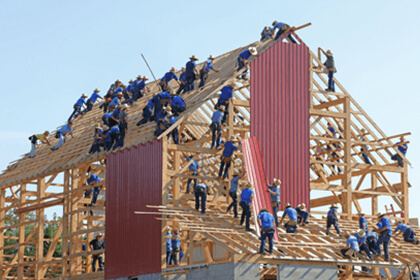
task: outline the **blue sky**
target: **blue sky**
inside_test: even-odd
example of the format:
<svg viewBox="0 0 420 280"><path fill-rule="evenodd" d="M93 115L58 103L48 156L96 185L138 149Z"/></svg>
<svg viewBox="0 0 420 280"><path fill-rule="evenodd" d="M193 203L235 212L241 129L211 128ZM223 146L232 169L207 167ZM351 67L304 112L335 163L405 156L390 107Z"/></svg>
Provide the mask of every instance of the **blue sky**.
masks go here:
<svg viewBox="0 0 420 280"><path fill-rule="evenodd" d="M9 162L28 152L30 147L28 136L58 127L67 119L77 98L83 93L90 94L96 86L104 92L116 78L126 82L139 74L151 76L140 55L144 54L157 77L161 76L172 66L179 68L184 65L190 55L195 54L201 61L210 54L219 55L259 39L259 34L263 27L276 19L297 26L309 22L313 25L297 33L314 52L320 46L334 51L338 72L336 76L348 91L387 135L411 132L408 156L414 167L409 169L409 180L413 186L411 190L411 216L420 216L420 205L414 203L420 192L416 187L420 182L418 171L420 161L419 136L419 95L417 91L420 60L418 49L420 41L419 1L267 1L258 3L254 1L133 1L126 0L112 1L63 1L46 1L0 0L0 63L1 98L4 104L0 113L0 169L4 170Z"/></svg>

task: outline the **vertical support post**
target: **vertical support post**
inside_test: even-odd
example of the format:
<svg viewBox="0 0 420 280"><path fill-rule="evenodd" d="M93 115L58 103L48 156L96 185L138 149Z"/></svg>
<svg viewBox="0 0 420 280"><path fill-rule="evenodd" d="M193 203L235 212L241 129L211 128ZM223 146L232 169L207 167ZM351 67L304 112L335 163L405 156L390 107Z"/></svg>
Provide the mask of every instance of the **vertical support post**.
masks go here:
<svg viewBox="0 0 420 280"><path fill-rule="evenodd" d="M342 184L347 191L345 195L345 209L343 209L346 214L348 219L352 220L352 197L353 199L351 180L352 176L351 171L352 173L351 150L351 118L350 120L351 115L351 111L350 98L346 97L344 105L345 118L344 121L344 137L346 141L344 144L344 161L346 164L344 171L343 181Z"/></svg>
<svg viewBox="0 0 420 280"><path fill-rule="evenodd" d="M165 205L164 206L168 204L168 189L165 184L167 184L169 179L167 175L168 167L168 146L167 137L164 137L161 139L162 143L162 205ZM161 250L161 267L164 268L166 267L166 227L167 222L164 220L162 220L161 225L161 245L162 243ZM172 190L174 191L175 186ZM175 152L175 156L176 158L176 154Z"/></svg>
<svg viewBox="0 0 420 280"><path fill-rule="evenodd" d="M63 230L62 253L62 277L63 279L66 275L67 277L68 269L68 265L67 261L68 261L67 257L69 254L68 247L67 245L69 241L68 235L69 233L69 217L68 215L70 203L70 193L69 195L70 187L70 172L69 170L65 170L64 175L64 188L63 215Z"/></svg>
<svg viewBox="0 0 420 280"><path fill-rule="evenodd" d="M71 213L69 216L70 230L68 234L73 233L77 231L77 220L76 222L77 213L74 213L75 210L77 210L75 199L77 198L73 196L78 186L80 178L79 169L75 168L77 169L73 169L72 176L71 188L70 193L70 197L69 201L70 201L69 209ZM77 240L77 235L71 235L70 238L70 259L69 257L70 263L70 276L76 275L77 262L76 264L77 259L72 255L76 254ZM64 249L65 247L68 244L63 244Z"/></svg>
<svg viewBox="0 0 420 280"><path fill-rule="evenodd" d="M5 224L5 218L6 214L5 205L5 200L6 192L4 188L2 189L0 189L0 228L3 228ZM4 231L3 229L0 233L0 246L4 246ZM4 250L0 250L0 263L5 263L4 260ZM0 269L0 279L3 279L3 269Z"/></svg>
<svg viewBox="0 0 420 280"><path fill-rule="evenodd" d="M24 212L19 214L19 234L18 259L18 269L17 273L18 279L23 279L24 277L24 267L22 263L24 262L25 239L25 226L24 224L25 220L26 212ZM23 205L26 201L26 184L22 184L21 186L20 193L20 204Z"/></svg>
<svg viewBox="0 0 420 280"><path fill-rule="evenodd" d="M378 197L377 195L373 195L372 198L372 203L371 201L372 207L372 215L374 215L378 213ZM373 191L376 191L377 187L377 182L376 173L371 173L371 189L372 187Z"/></svg>
<svg viewBox="0 0 420 280"><path fill-rule="evenodd" d="M407 223L409 222L409 205L408 177L408 173L407 164L405 161L403 164L403 171L401 174L402 193L403 195L403 210L405 214L404 222Z"/></svg>
<svg viewBox="0 0 420 280"><path fill-rule="evenodd" d="M173 196L173 200L177 200L179 198L180 194L180 179L178 178L176 178L172 189ZM180 160L181 152L177 151L174 151L174 171L177 172L180 170ZM162 163L165 164L165 162Z"/></svg>
<svg viewBox="0 0 420 280"><path fill-rule="evenodd" d="M38 222L36 245L36 253L35 251L36 259L36 266L35 279L43 279L45 275L41 275L42 269L43 260L44 242L44 227L45 223L44 212L44 208L41 208L37 210L37 218ZM45 191L45 178L43 178L38 180L37 185L37 189L38 203L41 203L41 199L44 195Z"/></svg>

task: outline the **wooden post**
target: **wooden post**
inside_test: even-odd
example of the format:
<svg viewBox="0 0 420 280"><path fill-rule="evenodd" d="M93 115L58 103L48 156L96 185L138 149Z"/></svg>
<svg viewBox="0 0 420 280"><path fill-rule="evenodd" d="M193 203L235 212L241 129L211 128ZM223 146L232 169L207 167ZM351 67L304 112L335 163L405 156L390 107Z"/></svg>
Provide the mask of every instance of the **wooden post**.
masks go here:
<svg viewBox="0 0 420 280"><path fill-rule="evenodd" d="M19 233L18 260L18 269L17 273L18 279L23 279L24 275L24 267L22 263L24 262L25 241L25 225L21 225L25 222L25 219L26 213L23 213L19 214ZM20 202L21 204L25 202L26 200L26 184L22 184L21 186L20 193Z"/></svg>
<svg viewBox="0 0 420 280"><path fill-rule="evenodd" d="M0 228L3 228L5 224L6 211L4 207L5 207L5 200L6 192L4 188L3 188L1 189L0 190ZM3 246L4 244L4 235L5 231L3 229L0 233L0 245ZM0 250L0 263L5 263L4 258L4 250ZM0 269L0 279L3 279L3 269Z"/></svg>
<svg viewBox="0 0 420 280"><path fill-rule="evenodd" d="M70 192L69 194L70 188L70 179L71 175L69 170L65 170L64 173L64 191L63 214L63 230L62 253L63 256L62 261L62 277L64 277L68 275L68 266L67 261L70 260L66 258L69 254L68 247L67 245L69 241L68 235L69 231L69 219L68 212L70 212Z"/></svg>
<svg viewBox="0 0 420 280"><path fill-rule="evenodd" d="M36 263L37 261L36 267L35 278L36 280L45 278L41 274L42 270L43 271L42 267L43 261L44 239L44 229L45 223L44 212L44 208L40 208L37 212L37 216L38 224L36 242L36 253L35 251L36 259ZM39 203L41 203L41 199L44 195L45 191L45 178L42 178L38 180L37 188L38 202Z"/></svg>
<svg viewBox="0 0 420 280"><path fill-rule="evenodd" d="M409 222L409 200L408 181L408 172L407 165L409 165L405 162L403 163L403 167L404 171L401 174L402 193L403 195L403 207L402 212L403 210L405 215L404 222L407 223Z"/></svg>
<svg viewBox="0 0 420 280"><path fill-rule="evenodd" d="M180 196L180 178L176 178L174 182L172 190L173 196L173 200L177 200ZM174 171L177 172L180 170L180 158L182 154L182 153L178 151L174 151Z"/></svg>
<svg viewBox="0 0 420 280"><path fill-rule="evenodd" d="M168 203L168 190L166 186L169 180L167 173L168 169L168 146L167 137L164 137L161 139L162 143L162 205L167 205ZM161 244L162 242L161 251L161 267L164 268L167 266L166 259L166 230L167 222L163 219L161 223Z"/></svg>
<svg viewBox="0 0 420 280"><path fill-rule="evenodd" d="M347 164L344 168L344 175L342 180L342 184L347 191L346 195L345 204L345 209L342 210L348 215L347 218L351 220L352 218L352 201L353 197L351 181L352 175L352 171L351 140L351 113L350 99L346 97L344 105L344 111L346 115L344 122L344 136L345 140L344 147L344 162Z"/></svg>
<svg viewBox="0 0 420 280"><path fill-rule="evenodd" d="M372 198L372 213L370 214L374 215L378 213L378 197L377 195L373 195ZM377 187L377 182L376 173L371 173L371 186L374 191L376 191Z"/></svg>

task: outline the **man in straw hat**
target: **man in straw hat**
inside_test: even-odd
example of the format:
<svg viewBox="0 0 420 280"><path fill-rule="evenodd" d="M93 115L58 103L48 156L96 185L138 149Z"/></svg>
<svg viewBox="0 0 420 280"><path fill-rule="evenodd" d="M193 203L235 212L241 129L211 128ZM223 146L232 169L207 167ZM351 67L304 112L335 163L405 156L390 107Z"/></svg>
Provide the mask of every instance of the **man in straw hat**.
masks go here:
<svg viewBox="0 0 420 280"><path fill-rule="evenodd" d="M105 98L111 97L115 90L119 87L120 87L121 82L118 78L113 84L111 84L108 90L106 96L105 94Z"/></svg>
<svg viewBox="0 0 420 280"><path fill-rule="evenodd" d="M104 244L102 240L101 240L103 235L101 233L97 233L95 239L91 240L89 244L91 250L93 251L100 250L103 248L104 248ZM92 271L95 272L96 270L96 261L98 261L99 269L99 271L103 271L104 270L103 263L102 253L96 253L92 255L93 260L92 261Z"/></svg>
<svg viewBox="0 0 420 280"><path fill-rule="evenodd" d="M298 231L297 228L297 213L295 209L293 208L292 207L290 203L286 203L284 211L281 219L279 223L281 225L285 217L288 216L289 220L289 221L284 224L287 233L294 233Z"/></svg>
<svg viewBox="0 0 420 280"><path fill-rule="evenodd" d="M359 218L359 228L362 229L367 233L368 233L368 225L367 221L365 217L365 214L363 212L359 212L358 214Z"/></svg>
<svg viewBox="0 0 420 280"><path fill-rule="evenodd" d="M189 166L189 174L194 176L198 176L199 175L198 172L199 166L197 161L193 160L191 164ZM194 180L193 189L194 189L197 184L197 179L189 178L187 182L187 184L186 193L190 193L191 185L191 184ZM191 159L191 157L185 154L185 158L187 161L188 163Z"/></svg>
<svg viewBox="0 0 420 280"><path fill-rule="evenodd" d="M307 210L306 205L305 203L301 203L294 209L297 211L298 217L298 224L300 224L300 226L303 226L308 223L309 214Z"/></svg>
<svg viewBox="0 0 420 280"><path fill-rule="evenodd" d="M87 100L86 104L86 108L83 112L83 114L91 110L94 104L97 100L98 98L102 100L104 100L104 98L99 95L100 90L97 87L93 92L89 99Z"/></svg>
<svg viewBox="0 0 420 280"><path fill-rule="evenodd" d="M237 207L238 201L237 196L239 179L246 173L244 172L240 173L240 174L236 171L235 171L230 183L229 195L232 199L232 201L230 205L228 207L226 212L229 212L233 207L234 217L235 218L239 217L238 216Z"/></svg>
<svg viewBox="0 0 420 280"><path fill-rule="evenodd" d="M234 82L232 82L228 84L221 89L221 93L217 103L214 108L217 109L218 109L219 106L223 105L224 107L225 108L223 117L221 123L223 124L226 122L229 110L229 102L232 97L233 99L233 91L236 85Z"/></svg>
<svg viewBox="0 0 420 280"><path fill-rule="evenodd" d="M194 82L196 78L196 75L198 75L198 72L196 68L196 61L198 61L198 58L194 55L193 54L190 58L190 61L186 63L186 71L185 76L186 74L187 85L185 89L185 92L188 92L194 89Z"/></svg>
<svg viewBox="0 0 420 280"><path fill-rule="evenodd" d="M415 239L415 233L413 229L409 226L403 223L403 220L398 220L397 223L398 224L394 231L394 233L396 233L395 237L401 234L403 234L404 238L404 241L407 242L415 244L419 244L419 240Z"/></svg>
<svg viewBox="0 0 420 280"><path fill-rule="evenodd" d="M370 251L366 243L366 234L365 230L362 229L358 229L354 235L356 238L359 246L359 250L360 252L364 251L366 254L369 260L372 260L372 256Z"/></svg>
<svg viewBox="0 0 420 280"><path fill-rule="evenodd" d="M215 69L214 69L212 65L214 58L211 54L205 62L201 70L200 71L200 81L199 88L205 87L204 86L206 81L209 73L212 70L217 73L219 71Z"/></svg>
<svg viewBox="0 0 420 280"><path fill-rule="evenodd" d="M271 28L269 26L265 26L262 31L261 33L261 37L260 41L264 41L270 38L271 38L273 33Z"/></svg>
<svg viewBox="0 0 420 280"><path fill-rule="evenodd" d="M355 254L359 252L359 246L356 237L349 232L350 231L345 231L344 236L346 239L346 246L345 246L341 248L341 252L344 258L352 258Z"/></svg>
<svg viewBox="0 0 420 280"><path fill-rule="evenodd" d="M242 213L241 218L240 225L244 225L243 224L245 220L245 230L248 231L253 231L250 227L251 208L251 204L255 193L253 189L254 188L254 184L248 181L243 190L242 189L240 205L242 209Z"/></svg>
<svg viewBox="0 0 420 280"><path fill-rule="evenodd" d="M155 97L150 98L146 105L143 109L143 118L135 125L139 126L148 122L151 121L152 117L152 116L154 105L153 99Z"/></svg>
<svg viewBox="0 0 420 280"><path fill-rule="evenodd" d="M328 91L335 92L335 85L333 77L335 75L333 74L337 72L335 65L333 54L331 50L327 50L326 55L327 58L325 62L324 61L324 65L328 72L328 88L325 90Z"/></svg>
<svg viewBox="0 0 420 280"><path fill-rule="evenodd" d="M68 121L70 121L74 118L81 113L82 105L83 107L85 103L86 104L85 100L87 97L87 95L83 93L81 97L77 100L73 107L74 109L74 110L68 119Z"/></svg>
<svg viewBox="0 0 420 280"><path fill-rule="evenodd" d="M378 254L381 255L381 244L383 244L384 255L384 259L385 261L389 261L389 249L388 249L390 241L392 235L392 231L391 224L388 218L385 217L385 214L381 213L377 213L377 217L380 222L380 227L375 231L377 231L379 236L378 243Z"/></svg>
<svg viewBox="0 0 420 280"><path fill-rule="evenodd" d="M251 56L256 56L258 53L257 49L254 47L249 47L249 48L240 53L237 62L238 60L238 67L237 71L239 71L243 68L245 68L245 70L240 77L240 78L244 79L248 78L246 77L249 67L248 61Z"/></svg>
<svg viewBox="0 0 420 280"><path fill-rule="evenodd" d="M186 68L182 66L181 71L179 78L180 85L176 93L176 95L179 95L186 92L187 83L186 72Z"/></svg>
<svg viewBox="0 0 420 280"><path fill-rule="evenodd" d="M402 153L405 158L407 152L408 146L407 144L403 144L405 141L404 136L401 136L400 139L400 141L395 144L400 152ZM397 167L403 167L403 158L397 153L390 158L393 160L397 161L398 163Z"/></svg>
<svg viewBox="0 0 420 280"><path fill-rule="evenodd" d="M111 101L108 106L109 110L111 111L113 110L121 104L123 96L122 92L119 92Z"/></svg>
<svg viewBox="0 0 420 280"><path fill-rule="evenodd" d="M165 74L161 79L159 83L160 88L161 86L162 91L166 91L168 90L168 86L169 82L173 79L177 81L179 85L179 80L177 75L175 74L176 70L175 67L173 67L168 71L170 72L165 73Z"/></svg>
<svg viewBox="0 0 420 280"><path fill-rule="evenodd" d="M226 143L224 144L224 148L222 153L220 169L219 170L218 178L221 178L223 174L223 179L226 179L228 175L230 166L231 166L232 158L234 151L238 149L234 144L235 140L236 142L237 140L236 136L232 135Z"/></svg>
<svg viewBox="0 0 420 280"><path fill-rule="evenodd" d="M278 217L277 215L280 203L280 189L281 181L278 179L274 178L273 180L273 184L271 185L268 184L268 191L270 194L271 203L274 217L276 225L277 228L278 226Z"/></svg>
<svg viewBox="0 0 420 280"><path fill-rule="evenodd" d="M125 135L126 135L128 128L128 106L127 104L123 104L122 106L121 104L121 110L119 114L119 122L118 126L119 130L120 133L117 141L114 147L114 151L116 149L124 146Z"/></svg>
<svg viewBox="0 0 420 280"><path fill-rule="evenodd" d="M50 145L50 143L48 139L47 138L49 135L49 131L46 131L42 134L35 134L29 137L29 139L31 142L31 149L29 153L28 158L32 158L36 156L35 152L36 148L37 140L41 141L41 143Z"/></svg>
<svg viewBox="0 0 420 280"><path fill-rule="evenodd" d="M259 213L257 217L259 226L260 226L261 231L261 235L260 239L261 241L260 250L259 254L264 254L265 248L266 239L268 238L269 242L269 249L268 253L271 255L273 252L273 239L275 231L274 226L274 218L272 214L268 212L268 209L264 208L262 208Z"/></svg>
<svg viewBox="0 0 420 280"><path fill-rule="evenodd" d="M102 145L103 147L102 138L102 131L103 133L102 127L98 124L95 126L94 141L89 151L86 155L91 155L97 152L99 153L100 151L100 146Z"/></svg>
<svg viewBox="0 0 420 280"><path fill-rule="evenodd" d="M176 117L179 116L179 113L183 112L186 110L186 106L185 102L183 98L177 95L176 95L174 90L171 90L170 92L171 100L170 107L171 105L173 115Z"/></svg>
<svg viewBox="0 0 420 280"><path fill-rule="evenodd" d="M225 109L225 105L220 105L214 113L213 112L212 118L212 122L210 126L210 127L212 131L212 141L211 146L212 150L215 146L217 149L221 147L220 146L222 131L222 125L221 125Z"/></svg>
<svg viewBox="0 0 420 280"><path fill-rule="evenodd" d="M275 40L278 40L284 32L286 32L291 27L287 24L282 22L274 21L272 24L273 28L272 29L272 35L273 37L275 33L277 29L278 30L276 36L275 35ZM297 43L291 35L289 34L287 37L289 38L291 42L296 44Z"/></svg>
<svg viewBox="0 0 420 280"><path fill-rule="evenodd" d="M65 140L65 136L66 136L68 132L71 136L72 137L74 137L72 132L72 128L73 124L72 121L68 121L67 124L63 125L56 133L55 137L60 139L59 140L58 143L53 147L50 149L53 151L58 150L60 146L64 144Z"/></svg>
<svg viewBox="0 0 420 280"><path fill-rule="evenodd" d="M329 235L329 232L332 224L334 226L336 230L338 235L341 237L341 233L337 222L338 220L337 212L337 208L338 208L336 204L332 204L327 214L327 224L326 235Z"/></svg>

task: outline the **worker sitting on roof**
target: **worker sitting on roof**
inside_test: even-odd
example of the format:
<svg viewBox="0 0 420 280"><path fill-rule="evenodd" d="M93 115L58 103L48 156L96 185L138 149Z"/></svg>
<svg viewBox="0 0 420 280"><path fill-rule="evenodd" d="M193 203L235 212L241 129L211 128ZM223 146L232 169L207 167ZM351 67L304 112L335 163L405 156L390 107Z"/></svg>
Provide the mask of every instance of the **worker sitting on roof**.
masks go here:
<svg viewBox="0 0 420 280"><path fill-rule="evenodd" d="M404 156L405 157L407 152L408 146L407 144L403 144L405 141L404 136L401 136L400 141L396 143L396 145L398 149ZM403 167L403 158L397 153L390 158L393 160L397 161L398 163L397 167Z"/></svg>
<svg viewBox="0 0 420 280"><path fill-rule="evenodd" d="M268 26L264 27L264 28L261 33L261 37L260 41L265 41L267 39L271 38L273 33L271 28Z"/></svg>
<svg viewBox="0 0 420 280"><path fill-rule="evenodd" d="M178 265L178 254L180 250L180 237L177 229L174 229L173 232L173 236L171 240L172 248L171 256L169 265L175 264L173 265Z"/></svg>
<svg viewBox="0 0 420 280"><path fill-rule="evenodd" d="M161 79L158 84L161 87L162 91L166 91L169 89L168 85L171 80L174 79L179 83L179 81L178 77L175 73L176 71L175 67L172 67Z"/></svg>
<svg viewBox="0 0 420 280"><path fill-rule="evenodd" d="M356 237L349 232L347 230L344 234L345 237L347 241L346 242L346 246L341 248L341 252L344 258L352 258L355 254L355 253L359 252L359 246Z"/></svg>
<svg viewBox="0 0 420 280"><path fill-rule="evenodd" d="M170 105L172 109L172 112L175 117L179 116L179 113L183 112L187 109L186 108L185 102L183 98L177 95L175 95L175 93L172 89L170 92L170 95L172 99Z"/></svg>
<svg viewBox="0 0 420 280"><path fill-rule="evenodd" d="M128 129L128 106L125 104L121 106L121 110L119 114L119 122L118 126L119 130L119 136L117 141L113 148L114 150L116 149L124 146L124 142L126 133Z"/></svg>
<svg viewBox="0 0 420 280"><path fill-rule="evenodd" d="M156 129L154 134L157 138L158 137L171 126L175 123L176 123L177 119L173 116L171 111L172 111L170 106L166 106L168 107L164 107L157 117L157 121L156 122L157 124ZM175 144L179 144L179 140L178 129L179 128L175 127L168 136L172 135L173 140Z"/></svg>
<svg viewBox="0 0 420 280"><path fill-rule="evenodd" d="M255 193L253 189L254 185L253 183L249 182L248 181L241 193L241 198L240 205L242 209L242 212L240 224L241 225L245 222L245 230L248 231L253 231L250 227L251 208L251 204Z"/></svg>
<svg viewBox="0 0 420 280"><path fill-rule="evenodd" d="M233 91L235 88L236 84L233 82L232 82L225 86L221 89L221 93L217 103L214 108L217 109L218 109L219 106L224 105L225 107L224 114L221 123L223 124L226 122L229 111L229 102L232 97L233 99Z"/></svg>
<svg viewBox="0 0 420 280"><path fill-rule="evenodd" d="M359 219L359 228L364 230L367 234L368 232L368 224L366 218L364 216L366 215L362 212L360 212L358 213Z"/></svg>
<svg viewBox="0 0 420 280"><path fill-rule="evenodd" d="M230 205L228 207L226 212L229 212L233 207L234 217L235 218L239 217L238 216L237 207L238 203L237 194L238 190L239 174L237 171L235 171L231 180L230 184L229 195L232 199L232 201Z"/></svg>
<svg viewBox="0 0 420 280"><path fill-rule="evenodd" d="M331 50L327 50L326 54L327 58L324 64L325 67L328 72L328 88L325 90L328 91L335 92L335 85L333 77L334 75L337 71L335 67L335 64L333 54Z"/></svg>
<svg viewBox="0 0 420 280"><path fill-rule="evenodd" d="M194 190L195 198L195 209L198 211L200 208L200 197L201 199L201 213L204 214L205 214L206 207L206 203L207 195L210 189L208 185L204 184L204 181L195 186ZM207 175L204 176L207 177Z"/></svg>
<svg viewBox="0 0 420 280"><path fill-rule="evenodd" d="M201 70L200 71L200 81L199 88L203 88L208 77L209 72L212 70L217 73L219 71L215 69L214 69L212 65L214 58L211 54L208 59L204 64Z"/></svg>
<svg viewBox="0 0 420 280"><path fill-rule="evenodd" d="M273 28L272 29L272 35L273 37L275 33L277 29L278 29L277 33L275 37L275 40L278 40L283 33L287 31L290 27L288 24L281 22L274 21L272 24ZM297 43L291 35L290 34L287 36L292 42L293 43Z"/></svg>
<svg viewBox="0 0 420 280"><path fill-rule="evenodd" d="M67 134L68 132L73 138L72 129L72 125L73 125L72 121L68 121L68 123L62 126L56 133L55 137L60 139L59 140L58 143L53 147L50 149L53 151L57 150L65 141L65 137Z"/></svg>
<svg viewBox="0 0 420 280"><path fill-rule="evenodd" d="M186 92L187 84L186 72L186 68L182 66L181 71L179 78L180 85L176 93L176 95L179 95L185 92Z"/></svg>
<svg viewBox="0 0 420 280"><path fill-rule="evenodd" d="M109 130L109 134L110 140L111 141L107 142L106 149L107 151L111 150L111 147L114 151L116 149L116 145L115 144L117 143L120 136L120 130L118 125L113 125Z"/></svg>
<svg viewBox="0 0 420 280"><path fill-rule="evenodd" d="M121 99L122 101L123 96L122 92L119 92L111 101L108 106L108 110L111 111L115 110L115 108L119 107L117 106L121 104Z"/></svg>
<svg viewBox="0 0 420 280"><path fill-rule="evenodd" d="M112 147L112 145L111 130L109 126L104 126L103 128L103 132L101 133L102 137L103 145L105 151L109 151Z"/></svg>
<svg viewBox="0 0 420 280"><path fill-rule="evenodd" d="M212 141L211 146L212 150L215 146L219 150L220 146L222 131L221 122L222 122L225 109L225 105L219 105L216 111L213 113L212 118L212 122L210 126L210 127L212 131Z"/></svg>
<svg viewBox="0 0 420 280"><path fill-rule="evenodd" d="M280 198L280 189L281 181L278 179L274 178L273 180L273 184L271 185L267 184L268 186L268 191L270 194L271 205L272 207L274 218L276 223L276 227L278 227L278 217L277 215L280 203L281 203Z"/></svg>
<svg viewBox="0 0 420 280"><path fill-rule="evenodd" d="M140 77L142 76L138 76L138 79L136 85L135 83L134 92L132 98L127 102L130 104L131 104L137 100L142 97L148 92L150 92L150 89L146 86L146 82L148 79L148 77L146 76Z"/></svg>
<svg viewBox="0 0 420 280"><path fill-rule="evenodd" d="M386 218L384 214L378 212L377 216L382 226L382 227L376 230L377 231L379 235L378 244L378 253L380 256L381 252L381 244L383 244L384 254L384 259L385 261L389 261L389 253L388 246L389 248L390 239L392 236L392 231L391 224L388 218Z"/></svg>
<svg viewBox="0 0 420 280"><path fill-rule="evenodd" d="M415 233L413 229L409 226L405 224L404 224L402 220L398 220L397 222L398 224L394 231L394 233L396 233L395 237L402 233L404 237L404 241L407 242L409 242L415 244L419 244L419 240L415 239Z"/></svg>
<svg viewBox="0 0 420 280"><path fill-rule="evenodd" d="M373 231L369 231L366 235L366 241L369 249L374 255L378 255L378 240L379 236L378 236L377 232ZM376 226L381 227L380 223L379 222Z"/></svg>
<svg viewBox="0 0 420 280"><path fill-rule="evenodd" d="M130 79L128 83L128 87L127 85L126 90L129 96L132 95L133 95L134 84L134 80L132 79ZM130 98L126 99L127 100Z"/></svg>
<svg viewBox="0 0 420 280"><path fill-rule="evenodd" d="M221 178L223 174L223 179L226 179L228 175L230 166L231 166L232 158L234 151L238 149L234 144L235 140L236 142L237 140L236 136L232 135L229 139L224 145L224 149L222 153L221 159L221 163L219 171L218 178Z"/></svg>
<svg viewBox="0 0 420 280"><path fill-rule="evenodd" d="M100 151L100 147L103 146L102 137L102 132L103 132L102 128L98 123L95 128L94 139L94 141L89 152L85 155L91 155L97 152L99 153Z"/></svg>
<svg viewBox="0 0 420 280"><path fill-rule="evenodd" d="M108 119L108 123L109 127L112 127L119 124L119 116L121 111L123 107L127 107L127 105L125 104L123 105L118 105L116 109L112 112L112 114Z"/></svg>
<svg viewBox="0 0 420 280"><path fill-rule="evenodd" d="M98 233L95 238L89 244L90 248L92 251L97 250L104 248L104 244L101 240L102 236L102 234ZM92 271L95 272L96 270L96 261L98 261L99 269L99 271L103 271L104 270L103 263L102 253L97 253L92 255L93 260L92 261Z"/></svg>
<svg viewBox="0 0 420 280"><path fill-rule="evenodd" d="M98 98L104 100L99 94L100 90L96 88L93 92L91 96L87 101L86 104L86 108L82 113L84 114L91 110L94 104L97 100Z"/></svg>
<svg viewBox="0 0 420 280"><path fill-rule="evenodd" d="M260 239L261 241L260 249L259 253L264 255L266 239L268 238L269 242L269 250L268 252L270 256L273 252L273 239L275 231L274 226L274 218L272 214L268 212L268 209L264 208L262 208L259 213L259 215L257 216L259 227L260 225L261 233Z"/></svg>
<svg viewBox="0 0 420 280"><path fill-rule="evenodd" d="M237 71L239 71L243 68L245 68L245 70L240 77L240 78L245 79L247 79L247 75L246 77L249 67L248 60L252 55L256 56L257 54L258 53L256 48L254 47L249 47L248 49L240 53L238 59L238 67Z"/></svg>
<svg viewBox="0 0 420 280"><path fill-rule="evenodd" d="M338 220L337 213L337 208L336 204L332 204L327 214L327 224L326 235L329 235L329 230L330 232L331 225L334 225L338 235L341 237L341 235L339 227L337 221Z"/></svg>
<svg viewBox="0 0 420 280"><path fill-rule="evenodd" d="M303 226L307 224L308 222L309 214L307 210L306 205L305 203L300 203L295 209L297 212L298 217L297 222L301 226Z"/></svg>
<svg viewBox="0 0 420 280"><path fill-rule="evenodd" d="M372 256L368 247L366 243L366 233L363 229L359 229L354 235L356 238L359 246L359 250L360 252L364 251L366 254L369 260L372 260Z"/></svg>
<svg viewBox="0 0 420 280"><path fill-rule="evenodd" d="M47 138L49 134L49 131L46 131L42 134L36 134L29 137L29 139L31 142L31 149L29 153L28 158L32 158L36 156L35 152L36 148L37 140L40 140L43 144L47 144L50 145L50 143L48 139Z"/></svg>
<svg viewBox="0 0 420 280"><path fill-rule="evenodd" d="M186 63L186 70L185 74L187 82L187 85L185 89L185 92L188 92L194 89L194 84L196 77L197 74L198 76L198 72L196 68L196 61L199 59L194 55L193 54L190 58L190 61Z"/></svg>
<svg viewBox="0 0 420 280"><path fill-rule="evenodd" d="M104 110L102 111L105 113L109 112L108 111L108 106L112 99L109 97L105 97L105 102L100 105L99 108Z"/></svg>
<svg viewBox="0 0 420 280"><path fill-rule="evenodd" d="M85 100L87 97L88 96L83 93L81 97L77 101L74 105L74 110L68 119L68 121L71 121L72 119L77 117L81 112L82 107L86 104Z"/></svg>
<svg viewBox="0 0 420 280"><path fill-rule="evenodd" d="M284 212L281 219L279 223L281 225L283 220L287 215L289 219L289 221L284 224L287 233L294 233L298 231L297 228L297 213L295 209L291 207L291 205L290 203L286 203L285 207Z"/></svg>
<svg viewBox="0 0 420 280"><path fill-rule="evenodd" d="M198 176L198 171L199 167L198 162L194 160L189 166L189 175ZM191 183L194 180L193 190L194 189L197 184L197 179L188 178L187 184L186 193L190 193ZM185 156L186 160L189 162L191 159L192 158L186 155Z"/></svg>
<svg viewBox="0 0 420 280"><path fill-rule="evenodd" d="M102 118L104 125L108 125L107 126L109 125L109 118L112 116L113 112L108 112L110 113L105 113L102 117Z"/></svg>
<svg viewBox="0 0 420 280"><path fill-rule="evenodd" d="M171 103L172 98L171 97L173 94L173 90L171 89L167 89L169 90L161 92L158 94L160 97L160 101L163 107L170 105Z"/></svg>
<svg viewBox="0 0 420 280"><path fill-rule="evenodd" d="M118 78L112 85L111 83L109 90L108 89L106 96L105 94L105 98L108 98L112 96L115 90L119 87L120 87L121 82Z"/></svg>
<svg viewBox="0 0 420 280"><path fill-rule="evenodd" d="M144 108L143 109L143 118L135 125L139 126L146 123L151 120L152 116L153 109L154 105L153 100L154 97L151 97L148 102Z"/></svg>

